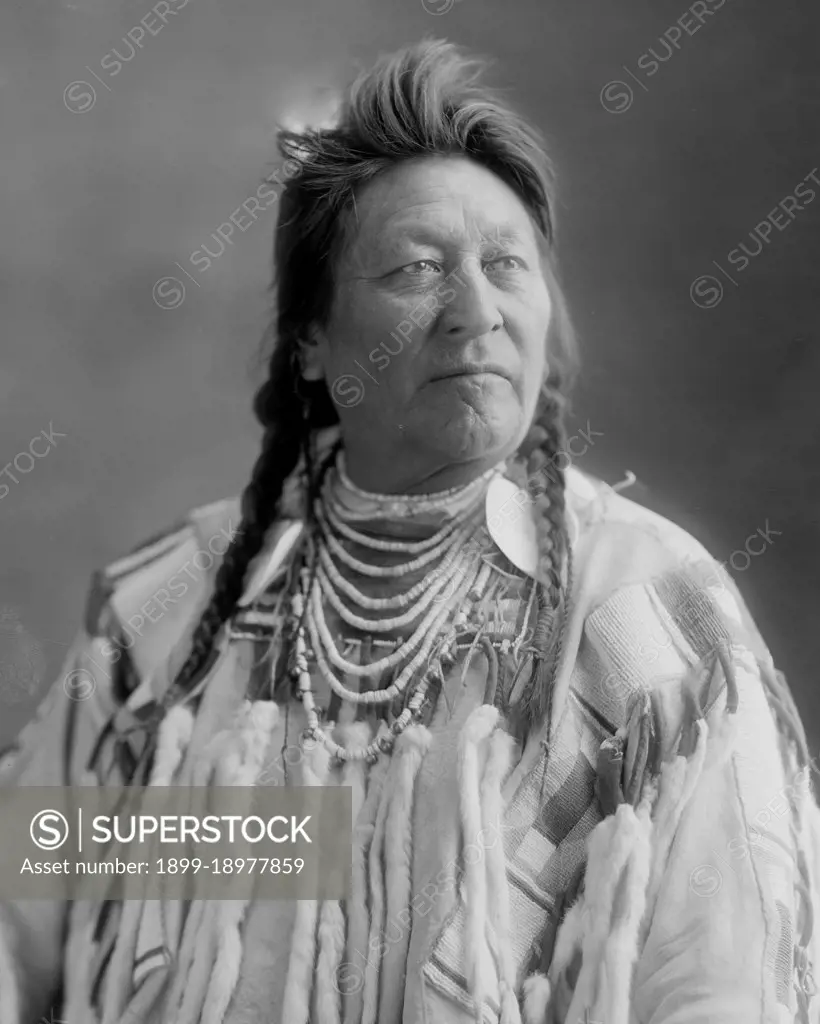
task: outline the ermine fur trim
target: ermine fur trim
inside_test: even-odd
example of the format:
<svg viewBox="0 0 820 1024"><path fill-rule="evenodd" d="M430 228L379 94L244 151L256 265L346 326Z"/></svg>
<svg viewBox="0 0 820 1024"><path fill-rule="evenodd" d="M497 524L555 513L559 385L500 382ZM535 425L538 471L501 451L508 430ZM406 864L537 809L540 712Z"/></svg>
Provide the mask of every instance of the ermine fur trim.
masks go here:
<svg viewBox="0 0 820 1024"><path fill-rule="evenodd" d="M600 998L596 1009L603 1013L607 1009L614 1024L629 1024L631 990L633 970L638 957L638 928L645 908L646 888L649 874L651 843L651 823L645 808L637 817L641 827L635 833L631 850L616 895L609 935L605 943L602 961L598 969Z"/></svg>
<svg viewBox="0 0 820 1024"><path fill-rule="evenodd" d="M319 917L318 936L318 951L315 986L314 1013L317 1024L341 1024L341 998L337 974L344 955L345 937L345 920L340 901L336 900L325 900L322 905ZM352 821L356 822L363 799L366 779L366 767L363 761L350 760L343 763L340 785L351 787ZM346 748L365 746L370 740L371 729L364 721L337 725L336 735L340 744Z"/></svg>
<svg viewBox="0 0 820 1024"><path fill-rule="evenodd" d="M490 920L498 953L501 994L501 1024L520 1024L520 1013L515 992L516 973L512 955L509 913L509 894L506 870L506 860L503 842L503 805L501 787L510 769L515 745L513 738L499 727L492 733L489 743L489 754L481 786L482 817L485 833L489 831L494 839L486 848Z"/></svg>
<svg viewBox="0 0 820 1024"><path fill-rule="evenodd" d="M469 861L465 858L464 869L465 891L465 919L464 938L465 968L468 990L473 1000L473 1014L477 1024L483 1024L483 1006L486 989L485 980L493 968L486 937L487 915L487 890L486 865L482 856L478 861ZM476 843L482 828L482 812L480 794L480 772L478 746L489 737L497 725L499 716L498 710L490 705L481 705L472 712L463 725L459 738L458 762L460 806L464 848Z"/></svg>
<svg viewBox="0 0 820 1024"><path fill-rule="evenodd" d="M381 790L368 857L368 864L370 895L370 923L366 962L364 969L364 986L362 994L362 1012L361 1021L355 1024L377 1024L381 962L381 948L385 925L386 905L384 856L385 829L388 810L393 796L398 762L391 757L386 769L386 775Z"/></svg>
<svg viewBox="0 0 820 1024"><path fill-rule="evenodd" d="M206 995L201 1024L221 1024L239 976L242 952L241 926L249 900L245 899L219 902L216 917L218 932L215 960ZM228 785L246 788L243 813L249 813L253 805L252 789L260 773L270 738L278 720L279 710L276 704L270 701L256 701L243 708L239 718L240 733L239 742L240 762L226 778L220 779L219 765L216 770L216 785Z"/></svg>
<svg viewBox="0 0 820 1024"><path fill-rule="evenodd" d="M548 978L539 972L532 975L523 982L523 1024L546 1024L546 1017L551 994L551 986Z"/></svg>
<svg viewBox="0 0 820 1024"><path fill-rule="evenodd" d="M289 1024L308 1024L309 1020L316 947L316 931L319 909L318 900L298 900L291 940L291 946L281 1018ZM313 749L303 751L302 776L304 785L318 787L326 784L329 768L329 754L323 742L318 742Z"/></svg>
<svg viewBox="0 0 820 1024"><path fill-rule="evenodd" d="M394 787L385 827L386 921L400 929L398 942L388 938L389 946L383 958L384 969L396 968L405 976L410 940L410 902L412 897L413 805L416 778L423 759L429 748L432 737L425 725L412 724L398 738L393 756L397 761ZM401 1024L404 998L404 984L398 983L382 986L379 1004L378 1024ZM406 923L402 926L402 914L407 918Z"/></svg>
<svg viewBox="0 0 820 1024"><path fill-rule="evenodd" d="M352 848L352 875L351 898L347 903L348 929L345 969L352 983L344 985L343 1004L343 1014L344 1024L360 1024L363 1010L363 992L365 971L369 955L367 951L370 926L370 909L367 868L369 853L375 829L375 821L390 763L390 757L383 752L368 774L366 794L359 816L354 821Z"/></svg>

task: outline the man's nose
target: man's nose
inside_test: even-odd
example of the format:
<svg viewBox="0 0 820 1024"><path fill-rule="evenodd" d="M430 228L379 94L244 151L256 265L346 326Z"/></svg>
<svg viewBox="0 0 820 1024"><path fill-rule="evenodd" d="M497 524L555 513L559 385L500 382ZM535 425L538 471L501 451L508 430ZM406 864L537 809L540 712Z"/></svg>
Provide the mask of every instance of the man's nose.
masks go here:
<svg viewBox="0 0 820 1024"><path fill-rule="evenodd" d="M442 328L447 337L468 340L500 330L503 325L503 317L498 307L496 291L488 280L478 259L463 260L458 270L450 277L449 282L456 294L442 312Z"/></svg>

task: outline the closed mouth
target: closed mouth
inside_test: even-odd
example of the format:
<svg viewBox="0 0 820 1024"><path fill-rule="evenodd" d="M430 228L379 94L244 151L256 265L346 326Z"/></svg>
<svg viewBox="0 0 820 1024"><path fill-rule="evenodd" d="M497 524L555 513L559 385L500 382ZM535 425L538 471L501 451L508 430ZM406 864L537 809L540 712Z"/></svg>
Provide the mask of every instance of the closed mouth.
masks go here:
<svg viewBox="0 0 820 1024"><path fill-rule="evenodd" d="M433 381L469 376L493 375L502 377L509 380L509 375L501 368L496 366L468 365L438 375L432 378Z"/></svg>

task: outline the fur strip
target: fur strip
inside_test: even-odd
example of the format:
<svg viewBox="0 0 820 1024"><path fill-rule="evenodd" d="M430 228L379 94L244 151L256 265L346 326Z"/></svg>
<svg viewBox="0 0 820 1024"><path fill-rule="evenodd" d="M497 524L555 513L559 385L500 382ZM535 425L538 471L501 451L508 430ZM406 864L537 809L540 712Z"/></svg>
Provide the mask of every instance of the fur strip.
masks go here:
<svg viewBox="0 0 820 1024"><path fill-rule="evenodd" d="M629 1024L631 988L633 971L638 958L638 930L644 912L651 853L651 822L645 806L636 816L642 827L637 832L616 898L611 929L599 970L600 980L599 991L606 992L605 1000L599 1003L600 1012L608 1011L614 1024Z"/></svg>
<svg viewBox="0 0 820 1024"><path fill-rule="evenodd" d="M588 838L588 858L586 878L581 968L568 1014L571 1020L589 1014L600 1019L600 1014L605 1013L608 1024L628 1024L632 966L637 956L637 929L643 909L641 897L648 879L649 851L648 815L644 806L640 819L630 804L623 804L616 813L598 824ZM630 964L628 977L621 979L613 978L608 971Z"/></svg>
<svg viewBox="0 0 820 1024"><path fill-rule="evenodd" d="M166 998L164 1024L177 1024L183 1001L190 987L189 977L193 969L194 961L200 958L206 928L211 918L209 908L212 904L210 900L196 899L191 902L186 919L168 994ZM235 711L230 725L212 735L206 742L201 753L192 767L190 784L193 791L203 792L217 778L223 783L230 764L238 765L239 761L237 750L239 739L236 734L237 727L246 721L249 703L244 701ZM177 934L180 928L181 903L177 900L169 902L167 910L169 934ZM196 811L202 812L202 808L197 806ZM214 951L211 946L211 958Z"/></svg>
<svg viewBox="0 0 820 1024"><path fill-rule="evenodd" d="M523 1024L546 1024L546 1017L551 995L551 986L547 977L540 973L535 973L526 979L523 984Z"/></svg>
<svg viewBox="0 0 820 1024"><path fill-rule="evenodd" d="M397 740L394 756L397 760L395 783L386 821L385 857L386 916L389 928L398 930L398 941L385 934L387 949L383 958L383 970L390 983L381 986L378 1020L379 1024L401 1024L402 1019L407 961L410 942L410 903L412 896L413 806L416 779L422 762L429 748L432 736L424 725L415 724L407 727Z"/></svg>
<svg viewBox="0 0 820 1024"><path fill-rule="evenodd" d="M515 740L500 727L490 736L489 755L481 786L482 818L485 831L493 832L494 840L487 848L487 869L489 892L490 921L494 935L499 965L499 981L501 989L501 1024L521 1024L520 1012L515 992L516 972L512 954L509 907L509 894L503 838L503 804L501 787L511 768L515 746Z"/></svg>
<svg viewBox="0 0 820 1024"><path fill-rule="evenodd" d="M155 756L150 782L151 786L170 786L192 737L194 722L194 716L190 709L182 704L171 707L159 726Z"/></svg>
<svg viewBox="0 0 820 1024"><path fill-rule="evenodd" d="M316 970L314 1001L314 1014L311 1020L318 1024L341 1024L341 1005L339 987L336 976L344 953L345 935L345 923L340 901L336 900L325 900L322 905L319 917L318 936L318 954Z"/></svg>
<svg viewBox="0 0 820 1024"><path fill-rule="evenodd" d="M381 754L377 763L370 769L366 794L359 816L355 821L352 840L352 876L351 897L347 904L348 916L347 959L342 966L344 977L340 977L343 995L343 1024L360 1024L363 1010L363 991L366 966L369 960L368 946L370 926L370 910L367 867L369 854L375 829L375 822L383 788L386 783L391 758L386 754ZM380 732L385 732L387 728L383 723Z"/></svg>
<svg viewBox="0 0 820 1024"><path fill-rule="evenodd" d="M160 727L157 750L150 785L155 786L170 786L174 784L176 776L192 738L196 717L187 705L179 704L170 708ZM164 932L169 949L177 950L181 929L181 908L179 899L169 899L162 902L161 911ZM169 737L163 742L163 728L169 721Z"/></svg>
<svg viewBox="0 0 820 1024"><path fill-rule="evenodd" d="M187 982L189 973L197 948L198 937L201 931L203 919L209 902L202 899L192 901L185 921L183 938L172 975L170 988L165 1004L165 1014L162 1024L175 1024Z"/></svg>
<svg viewBox="0 0 820 1024"><path fill-rule="evenodd" d="M364 986L362 994L362 1012L361 1021L355 1024L377 1024L381 962L383 954L386 908L384 858L385 830L388 811L392 798L397 770L398 760L392 756L387 767L375 818L373 834L368 855L368 867L370 898L370 924L366 963L364 969Z"/></svg>
<svg viewBox="0 0 820 1024"><path fill-rule="evenodd" d="M201 1018L201 1024L221 1024L228 1006L239 976L241 964L243 944L240 930L248 900L217 901L217 911L213 916L214 924L218 931L214 963L210 979L207 984L207 991Z"/></svg>
<svg viewBox="0 0 820 1024"><path fill-rule="evenodd" d="M317 960L314 1002L314 1014L317 1024L341 1024L341 991L337 975L342 965L346 936L346 923L340 900L326 900L323 904L319 915ZM355 825L364 800L366 783L366 764L360 760L349 760L344 763L340 785L351 787L351 818ZM341 745L350 750L368 745L371 738L371 728L366 721L337 725L336 736Z"/></svg>
<svg viewBox="0 0 820 1024"><path fill-rule="evenodd" d="M133 966L135 958L140 924L144 904L142 899L124 900L116 940L109 965L106 969L103 995L102 1024L116 1024L124 1010L131 995Z"/></svg>
<svg viewBox="0 0 820 1024"><path fill-rule="evenodd" d="M240 974L242 950L241 927L248 903L248 898L220 902L217 910L218 927L217 946L213 971L208 985L201 1024L221 1024ZM252 808L252 789L260 773L270 738L277 722L279 713L277 705L270 701L257 701L243 708L239 720L240 727L239 748L240 764L226 777L221 779L218 765L215 774L215 784L246 787L246 800L240 811L248 814Z"/></svg>
<svg viewBox="0 0 820 1024"><path fill-rule="evenodd" d="M486 939L487 903L486 867L482 858L475 862L470 862L465 859L464 869L465 889L465 922L464 937L465 972L469 991L473 1000L473 1012L477 1024L483 1024L483 1005L486 988L485 980L493 968ZM464 846L476 842L482 830L478 746L490 736L498 723L499 711L491 705L481 705L470 714L463 726L459 738L458 764L460 805Z"/></svg>
<svg viewBox="0 0 820 1024"><path fill-rule="evenodd" d="M197 946L176 1024L219 1024L230 1000L240 969L242 948L239 927L247 902L243 900L224 901L211 899L207 904L196 940ZM246 786L249 794L259 772L270 734L269 727L279 711L271 702L262 701L253 703L244 700L237 710L230 731L232 739L214 765L213 782L214 786ZM250 808L251 799L248 795L245 811Z"/></svg>
<svg viewBox="0 0 820 1024"><path fill-rule="evenodd" d="M318 1024L341 1024L341 1000L337 974L344 954L345 934L345 921L340 900L325 900L320 909L317 940L318 944L312 1019ZM347 761L344 765L340 784L352 786L352 821L356 820L358 806L363 795L365 765L358 761ZM348 747L366 745L369 740L369 728L365 722L337 725L336 736L341 745Z"/></svg>
<svg viewBox="0 0 820 1024"><path fill-rule="evenodd" d="M316 930L319 908L317 900L300 900L297 907L291 940L291 946L281 1018L289 1024L308 1024L316 948ZM326 784L329 767L329 755L324 743L318 742L312 750L303 752L302 769L302 780L304 785L318 787Z"/></svg>
<svg viewBox="0 0 820 1024"><path fill-rule="evenodd" d="M181 1005L173 1024L198 1024L202 1012L208 980L211 975L217 944L217 931L221 901L210 900L205 902L205 907L201 919L201 924L195 939L195 954L186 983Z"/></svg>
<svg viewBox="0 0 820 1024"><path fill-rule="evenodd" d="M607 817L596 826L587 838L588 855L582 916L582 963L568 1015L571 1019L582 1018L592 1008L597 996L598 966L602 958L610 926L612 908L617 887L629 855L629 844L632 838L634 811L630 804L622 804L615 815Z"/></svg>
<svg viewBox="0 0 820 1024"><path fill-rule="evenodd" d="M577 951L581 949L583 936L585 896L583 893L578 901L569 908L557 932L552 960L549 969L550 984L554 987L558 976L568 971Z"/></svg>

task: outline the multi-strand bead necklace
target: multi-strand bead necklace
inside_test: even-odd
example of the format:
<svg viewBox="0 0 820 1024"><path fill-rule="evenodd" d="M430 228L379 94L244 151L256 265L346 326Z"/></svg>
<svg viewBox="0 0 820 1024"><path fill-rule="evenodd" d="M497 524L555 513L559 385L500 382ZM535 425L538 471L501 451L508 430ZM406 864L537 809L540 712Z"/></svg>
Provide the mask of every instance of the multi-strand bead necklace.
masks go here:
<svg viewBox="0 0 820 1024"><path fill-rule="evenodd" d="M489 480L503 469L503 462L466 486L430 495L383 495L362 491L347 476L341 451L314 505L317 529L310 541L307 563L300 573L300 584L291 601L292 673L308 721L303 740L323 742L336 761L359 760L375 761L380 751L390 752L397 736L421 713L428 692L444 685L443 673L457 661L457 637L469 627L471 612L484 593L493 567L476 556L476 538L484 526L484 496ZM391 725L389 733L358 749L338 745L320 724L308 668L309 652L330 689L344 701L367 705L388 705L401 698L405 707ZM325 618L325 601L341 621L372 636L413 628L406 640L388 644L392 651L368 664L356 664L340 654ZM427 513L443 513L445 522L433 535L421 540L375 538L355 528L355 523L373 519L413 517ZM419 581L388 597L368 597L343 575L344 567L367 578L395 581L427 567L427 572ZM355 558L345 546L346 540L369 552L406 556L399 564L381 565ZM393 672L393 682L381 689L350 690L336 673L368 681ZM341 485L346 498L344 505L338 498L334 484ZM368 612L382 612L380 617L367 616Z"/></svg>

